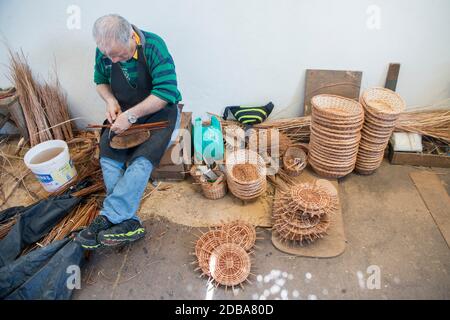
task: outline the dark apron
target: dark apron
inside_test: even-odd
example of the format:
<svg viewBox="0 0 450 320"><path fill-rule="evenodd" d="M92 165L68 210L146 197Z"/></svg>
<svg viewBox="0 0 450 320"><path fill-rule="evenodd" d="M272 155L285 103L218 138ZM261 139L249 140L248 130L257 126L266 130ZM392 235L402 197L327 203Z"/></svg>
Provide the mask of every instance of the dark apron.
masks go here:
<svg viewBox="0 0 450 320"><path fill-rule="evenodd" d="M168 127L163 129L152 130L149 139L140 145L127 149L115 149L110 147L109 133L110 129L106 128L101 131L100 148L100 156L110 158L124 163L126 162L130 163L136 158L142 156L150 160L154 167L158 166L161 159L171 138L177 118L177 106L174 104L167 104L163 109L153 114L139 118L137 122L138 124L162 121L169 121ZM138 45L138 76L135 88L132 86L124 75L119 63L113 63L111 71L111 89L123 112L141 102L149 96L153 87L152 82L152 78L144 54L143 46ZM109 122L105 119L104 124ZM111 137L113 136L113 132L111 132Z"/></svg>

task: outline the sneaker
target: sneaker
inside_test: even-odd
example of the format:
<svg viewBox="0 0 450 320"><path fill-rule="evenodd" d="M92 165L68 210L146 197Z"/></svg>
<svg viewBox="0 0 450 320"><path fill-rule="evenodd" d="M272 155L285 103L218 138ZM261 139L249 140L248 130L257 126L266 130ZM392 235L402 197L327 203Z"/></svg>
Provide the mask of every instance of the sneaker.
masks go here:
<svg viewBox="0 0 450 320"><path fill-rule="evenodd" d="M83 230L76 236L75 240L79 242L84 249L91 250L96 249L102 245L97 241L97 236L100 231L105 230L109 228L114 225L104 216L99 214L94 220L88 227Z"/></svg>
<svg viewBox="0 0 450 320"><path fill-rule="evenodd" d="M140 223L140 222L134 219L130 219L122 222L118 224L113 226L106 230L100 231L98 235L98 240L102 245L109 246L113 246L121 244L135 241L145 236L146 232L144 227Z"/></svg>

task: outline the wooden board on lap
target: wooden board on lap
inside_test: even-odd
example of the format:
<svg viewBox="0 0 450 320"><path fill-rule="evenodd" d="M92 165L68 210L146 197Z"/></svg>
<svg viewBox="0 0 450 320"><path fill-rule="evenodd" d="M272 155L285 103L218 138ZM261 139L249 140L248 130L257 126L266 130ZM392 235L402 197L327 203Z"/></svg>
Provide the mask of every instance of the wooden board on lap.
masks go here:
<svg viewBox="0 0 450 320"><path fill-rule="evenodd" d="M311 69L307 69L306 72L304 106L304 115L311 115L311 110L310 101L313 96L320 94L330 94L337 95L357 100L359 99L362 75L361 71L326 70Z"/></svg>

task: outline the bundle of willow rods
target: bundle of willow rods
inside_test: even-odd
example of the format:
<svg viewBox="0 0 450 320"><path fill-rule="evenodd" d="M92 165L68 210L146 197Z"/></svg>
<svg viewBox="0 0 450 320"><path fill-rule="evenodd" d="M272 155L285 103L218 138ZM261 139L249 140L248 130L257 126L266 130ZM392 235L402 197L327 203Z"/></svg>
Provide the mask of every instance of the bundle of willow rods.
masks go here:
<svg viewBox="0 0 450 320"><path fill-rule="evenodd" d="M305 116L303 117L297 117L288 119L284 119L270 120L253 126L253 128L258 129L265 129L274 128L287 135L291 139L296 142L305 142L309 141L310 132L311 116Z"/></svg>
<svg viewBox="0 0 450 320"><path fill-rule="evenodd" d="M14 217L11 218L5 221L0 224L0 240L4 238L9 232L16 222L16 218Z"/></svg>
<svg viewBox="0 0 450 320"><path fill-rule="evenodd" d="M10 59L10 77L15 86L23 112L29 135L31 146L54 138L59 139L69 140L73 138L73 134L68 111L66 98L62 91L55 71L54 84L43 83L42 85L35 80L26 58L23 52L14 53L9 49Z"/></svg>
<svg viewBox="0 0 450 320"><path fill-rule="evenodd" d="M62 239L73 231L87 226L94 220L97 215L99 211L97 200L95 198L91 198L81 205L76 208L58 223L47 235L43 240L38 243L44 247L54 241Z"/></svg>
<svg viewBox="0 0 450 320"><path fill-rule="evenodd" d="M450 110L438 110L422 111L406 112L401 114L396 126L395 131L403 131L417 133L435 138L450 144Z"/></svg>

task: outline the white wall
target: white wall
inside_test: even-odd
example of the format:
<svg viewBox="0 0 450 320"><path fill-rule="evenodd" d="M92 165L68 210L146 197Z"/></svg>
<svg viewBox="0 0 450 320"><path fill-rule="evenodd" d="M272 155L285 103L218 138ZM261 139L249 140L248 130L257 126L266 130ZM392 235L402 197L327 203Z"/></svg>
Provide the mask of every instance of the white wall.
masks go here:
<svg viewBox="0 0 450 320"><path fill-rule="evenodd" d="M96 18L107 13L119 13L141 28L159 34L166 41L175 61L179 83L186 107L197 115L204 115L206 111L220 113L225 106L237 104L264 104L272 100L276 107L274 112L277 117L302 115L305 68L363 70L363 87L384 85L388 62L401 62L401 68L397 90L410 106L431 104L450 97L450 0L345 0L341 1L325 0L235 0L93 1L82 0L60 1L43 0L12 1L0 0L0 33L13 49L23 48L34 71L45 77L56 59L60 81L67 92L72 116L84 118L79 125L103 120L104 104L97 95L92 81L95 45L91 37L91 27ZM66 25L69 15L66 11L69 5L77 5L81 10L81 29L69 30ZM366 24L369 17L366 11L371 4L380 7L381 29L369 29ZM5 48L0 48L0 73L7 74L8 55ZM9 83L6 77L0 75L0 86L6 87Z"/></svg>

